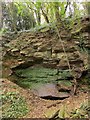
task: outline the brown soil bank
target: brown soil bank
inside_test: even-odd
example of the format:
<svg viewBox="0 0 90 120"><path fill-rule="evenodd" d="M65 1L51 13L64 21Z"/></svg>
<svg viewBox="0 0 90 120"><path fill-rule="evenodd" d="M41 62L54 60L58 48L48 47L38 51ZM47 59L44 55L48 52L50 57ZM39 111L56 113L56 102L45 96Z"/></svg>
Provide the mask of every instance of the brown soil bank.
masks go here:
<svg viewBox="0 0 90 120"><path fill-rule="evenodd" d="M43 118L52 117L52 116L55 112L56 111L62 107L62 106L66 106L67 107L67 111L70 113L71 111L76 109L77 107L77 110L80 106L82 102L83 103L87 101L88 101L88 93L84 93L80 91L78 92L77 96L72 96L64 100L56 100L58 101L54 100L53 101L49 100L45 100L38 97L32 94L34 93L30 92L32 91L26 90L22 88L10 81L6 79L3 79L3 85L2 83L3 89L3 93L5 94L9 92L18 92L21 96L25 98L27 105L29 109L29 113L28 111L27 115L23 116L23 118Z"/></svg>

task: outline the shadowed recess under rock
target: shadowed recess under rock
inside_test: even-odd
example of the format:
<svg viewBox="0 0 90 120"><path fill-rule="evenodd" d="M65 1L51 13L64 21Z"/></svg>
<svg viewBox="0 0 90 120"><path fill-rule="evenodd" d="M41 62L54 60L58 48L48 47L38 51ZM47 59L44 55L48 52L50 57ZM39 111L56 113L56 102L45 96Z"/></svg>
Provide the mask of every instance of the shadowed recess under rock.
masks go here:
<svg viewBox="0 0 90 120"><path fill-rule="evenodd" d="M42 98L46 99L55 100L62 99L66 98L70 96L70 92L72 87L72 83L70 79L66 79L71 77L69 76L71 76L68 70L66 70L60 71L58 75L57 74L57 69L56 69L45 68L40 66L34 67L36 66L25 69L20 69L15 71L15 75L17 76L16 82L18 85L27 89L31 89L34 94ZM19 77L19 81L18 79ZM58 82L57 80L58 78Z"/></svg>

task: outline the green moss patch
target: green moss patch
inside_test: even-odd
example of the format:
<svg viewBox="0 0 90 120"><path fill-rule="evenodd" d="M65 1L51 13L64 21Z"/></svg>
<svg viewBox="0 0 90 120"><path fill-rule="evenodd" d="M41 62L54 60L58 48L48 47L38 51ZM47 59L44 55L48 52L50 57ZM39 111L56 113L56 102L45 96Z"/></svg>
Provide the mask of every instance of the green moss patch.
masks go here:
<svg viewBox="0 0 90 120"><path fill-rule="evenodd" d="M65 80L69 77L71 76L68 70L62 71L61 70L57 76L57 69L53 69L41 67L32 67L34 68L20 69L15 71L15 72L18 77L17 81L16 81L18 85L19 85L25 88L35 88L36 85L36 87L42 84L49 83L56 83L60 81L61 80L63 80L64 83L64 79Z"/></svg>

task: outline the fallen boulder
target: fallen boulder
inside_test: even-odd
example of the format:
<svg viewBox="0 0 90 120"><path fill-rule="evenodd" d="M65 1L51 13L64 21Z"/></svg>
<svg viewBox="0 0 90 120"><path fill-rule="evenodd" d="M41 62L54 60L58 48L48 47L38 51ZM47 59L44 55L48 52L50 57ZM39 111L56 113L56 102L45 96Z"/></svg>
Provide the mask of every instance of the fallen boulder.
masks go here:
<svg viewBox="0 0 90 120"><path fill-rule="evenodd" d="M45 99L62 99L67 98L71 95L69 93L65 92L59 92L57 88L56 84L52 83L46 83L48 84L44 84L39 87L36 88L32 90L33 93L38 96Z"/></svg>

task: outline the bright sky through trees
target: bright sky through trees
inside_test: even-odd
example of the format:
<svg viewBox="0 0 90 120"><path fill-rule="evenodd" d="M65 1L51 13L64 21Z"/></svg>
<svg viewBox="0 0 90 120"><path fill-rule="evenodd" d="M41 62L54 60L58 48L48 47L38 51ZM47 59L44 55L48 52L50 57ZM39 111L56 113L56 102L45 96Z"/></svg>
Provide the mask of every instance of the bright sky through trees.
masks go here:
<svg viewBox="0 0 90 120"><path fill-rule="evenodd" d="M40 1L45 2L58 2L56 1L63 2L67 2L67 0L27 0L29 1L38 1L42 2ZM26 0L4 0L2 1L9 2L25 2ZM90 0L68 0L71 2L90 2Z"/></svg>

